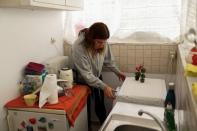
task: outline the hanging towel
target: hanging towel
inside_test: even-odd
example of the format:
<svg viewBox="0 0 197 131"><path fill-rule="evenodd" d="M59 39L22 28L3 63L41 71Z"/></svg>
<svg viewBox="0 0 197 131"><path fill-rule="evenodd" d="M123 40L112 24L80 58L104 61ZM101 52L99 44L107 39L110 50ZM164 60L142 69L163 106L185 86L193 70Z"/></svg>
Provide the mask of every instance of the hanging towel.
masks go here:
<svg viewBox="0 0 197 131"><path fill-rule="evenodd" d="M35 75L36 74L40 75L41 74L44 72L45 66L42 64L33 62L29 62L26 67L25 70L25 74Z"/></svg>
<svg viewBox="0 0 197 131"><path fill-rule="evenodd" d="M185 74L186 76L190 76L197 77L197 66L196 66L192 64L188 64L186 65Z"/></svg>
<svg viewBox="0 0 197 131"><path fill-rule="evenodd" d="M192 93L195 100L197 103L197 82L196 82L192 84Z"/></svg>
<svg viewBox="0 0 197 131"><path fill-rule="evenodd" d="M59 102L56 104L49 104L47 103L41 108L45 109L49 109L64 110L66 113L66 115L71 126L74 126L75 121L77 118L79 114L82 110L86 103L88 96L91 92L90 93L90 88L84 85L73 85L75 86L71 89L70 89L73 95L69 97L70 96L65 96L59 97ZM8 108L39 108L38 103L31 107L27 106L24 101L23 96L21 96L17 98L6 103L5 107Z"/></svg>

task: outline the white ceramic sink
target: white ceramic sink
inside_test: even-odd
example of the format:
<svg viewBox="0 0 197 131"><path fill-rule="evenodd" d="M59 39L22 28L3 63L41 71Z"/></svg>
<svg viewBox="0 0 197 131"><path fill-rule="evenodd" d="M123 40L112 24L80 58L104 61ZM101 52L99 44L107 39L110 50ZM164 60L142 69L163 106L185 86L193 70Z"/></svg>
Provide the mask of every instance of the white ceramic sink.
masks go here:
<svg viewBox="0 0 197 131"><path fill-rule="evenodd" d="M144 127L131 125L123 125L116 127L117 128L113 131L158 131L156 130Z"/></svg>
<svg viewBox="0 0 197 131"><path fill-rule="evenodd" d="M106 120L100 129L100 131L161 131L161 129L157 123L149 116L145 114L144 114L141 116L138 115L138 111L141 109L143 109L145 111L151 112L162 120L163 120L164 116L164 109L165 108L152 106L135 104L133 103L117 102L108 116ZM177 111L175 111L175 121L178 122Z"/></svg>
<svg viewBox="0 0 197 131"><path fill-rule="evenodd" d="M122 126L118 126L114 131L158 131L153 129L137 126L131 125L130 125L120 125Z"/></svg>
<svg viewBox="0 0 197 131"><path fill-rule="evenodd" d="M152 120L141 118L134 117L128 116L117 114L112 114L110 119L109 120L106 124L106 125L103 129L103 131L160 131L160 127Z"/></svg>

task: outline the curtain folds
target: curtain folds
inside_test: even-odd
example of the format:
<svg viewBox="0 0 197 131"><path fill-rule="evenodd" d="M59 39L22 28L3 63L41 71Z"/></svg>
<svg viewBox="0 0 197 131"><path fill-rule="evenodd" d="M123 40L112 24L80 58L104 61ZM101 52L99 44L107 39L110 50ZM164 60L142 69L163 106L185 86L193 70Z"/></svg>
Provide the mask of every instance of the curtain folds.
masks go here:
<svg viewBox="0 0 197 131"><path fill-rule="evenodd" d="M122 40L126 39L127 40L133 40L156 41L161 42L163 38L168 41L174 40L176 38L180 36L182 30L183 31L184 26L186 22L184 23L181 17L183 17L181 13L181 6L182 0L122 0L84 0L84 11L76 11L66 12L65 31L65 42L72 44L76 38L78 34L79 30L84 29L82 28L88 27L95 22L104 22L109 27L110 33L111 38Z"/></svg>

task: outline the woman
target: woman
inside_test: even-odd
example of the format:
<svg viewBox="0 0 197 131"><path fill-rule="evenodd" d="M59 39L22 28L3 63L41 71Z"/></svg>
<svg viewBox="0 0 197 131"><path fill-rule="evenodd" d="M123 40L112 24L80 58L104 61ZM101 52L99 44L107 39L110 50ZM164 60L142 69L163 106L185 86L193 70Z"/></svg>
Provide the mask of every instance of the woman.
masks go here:
<svg viewBox="0 0 197 131"><path fill-rule="evenodd" d="M103 65L107 67L119 77L119 79L123 80L125 79L125 75L115 66L111 51L108 44L107 43L107 39L108 39L110 35L109 31L107 27L104 23L98 22L99 23L95 23L88 28L86 28L80 31L79 34L78 38L75 42L72 48L72 58L74 65L74 69L77 73L76 83L86 84L91 88L93 97L95 101L95 111L98 118L101 124L103 123L106 118L106 111L104 103L104 94L108 97L113 99L115 98L111 87L102 81L102 78L101 73ZM88 111L88 125L90 128L90 120L91 116L90 109L90 102L91 100L89 96L87 105Z"/></svg>

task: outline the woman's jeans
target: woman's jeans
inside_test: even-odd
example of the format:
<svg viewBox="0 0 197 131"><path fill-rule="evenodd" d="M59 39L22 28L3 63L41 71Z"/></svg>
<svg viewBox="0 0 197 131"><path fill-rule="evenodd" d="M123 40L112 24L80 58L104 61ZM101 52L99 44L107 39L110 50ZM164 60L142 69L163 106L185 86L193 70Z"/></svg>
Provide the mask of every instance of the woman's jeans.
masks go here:
<svg viewBox="0 0 197 131"><path fill-rule="evenodd" d="M92 94L90 95L89 95L87 103L88 117L88 124L90 127L91 123L90 125L91 121L91 100L94 100L94 104L96 104L94 106L95 112L99 120L100 124L104 124L103 123L105 120L107 116L106 115L106 109L104 103L104 94L103 90L97 88L93 88L92 90ZM92 96L93 98L93 99L91 98Z"/></svg>
<svg viewBox="0 0 197 131"><path fill-rule="evenodd" d="M105 120L107 116L106 115L106 110L104 102L104 92L103 90L98 88L92 87L89 86L91 90L91 94L88 96L87 105L88 121L88 126L90 129L91 125L91 104L93 99L94 101L94 105L95 103L94 107L97 118L98 117L100 124L104 124L103 123ZM79 83L76 79L76 83L80 84L84 84L87 85L87 84L80 81ZM102 76L100 76L99 79L102 80Z"/></svg>

